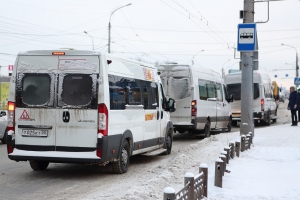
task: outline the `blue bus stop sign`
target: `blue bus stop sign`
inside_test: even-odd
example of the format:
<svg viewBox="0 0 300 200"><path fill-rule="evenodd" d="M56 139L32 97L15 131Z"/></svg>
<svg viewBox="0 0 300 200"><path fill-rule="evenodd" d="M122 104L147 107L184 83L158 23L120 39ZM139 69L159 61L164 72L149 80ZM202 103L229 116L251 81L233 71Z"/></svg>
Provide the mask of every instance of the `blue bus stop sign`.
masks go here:
<svg viewBox="0 0 300 200"><path fill-rule="evenodd" d="M254 23L249 23L245 24L238 24L238 36L237 41L238 45L237 46L237 50L243 52L247 52L257 50L257 41L256 28L256 24Z"/></svg>
<svg viewBox="0 0 300 200"><path fill-rule="evenodd" d="M300 85L300 78L294 78L294 85Z"/></svg>

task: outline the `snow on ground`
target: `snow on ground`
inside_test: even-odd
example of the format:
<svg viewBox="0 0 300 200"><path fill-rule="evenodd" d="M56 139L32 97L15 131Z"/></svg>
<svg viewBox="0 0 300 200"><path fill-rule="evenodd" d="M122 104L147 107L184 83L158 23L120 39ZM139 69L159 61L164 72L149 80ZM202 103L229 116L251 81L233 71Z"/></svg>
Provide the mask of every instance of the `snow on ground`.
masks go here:
<svg viewBox="0 0 300 200"><path fill-rule="evenodd" d="M202 140L185 148L171 154L170 157L165 157L144 166L143 171L139 170L135 172L136 176L129 175L132 165L129 170L125 175L112 175L116 180L115 185L105 185L105 182L100 183L96 191L83 199L120 199L124 200L135 199L162 199L164 187L171 186L178 192L183 186L183 177L186 172L198 173L198 168L201 163L207 163L209 172L208 179L208 199L214 200L215 199L300 199L300 126L296 127L288 125L281 125L255 129L255 135L251 149L241 153L239 157L232 158L226 168L231 171L223 176L223 188L214 187L214 173L215 161L228 143L232 141L240 141L239 132L217 134ZM105 186L101 187L102 183Z"/></svg>

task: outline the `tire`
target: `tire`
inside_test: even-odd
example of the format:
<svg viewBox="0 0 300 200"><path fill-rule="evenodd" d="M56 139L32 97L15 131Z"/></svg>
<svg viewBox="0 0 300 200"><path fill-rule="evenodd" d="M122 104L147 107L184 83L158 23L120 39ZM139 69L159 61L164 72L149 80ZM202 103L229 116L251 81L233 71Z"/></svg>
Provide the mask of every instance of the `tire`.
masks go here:
<svg viewBox="0 0 300 200"><path fill-rule="evenodd" d="M49 162L47 161L42 161L30 160L29 163L30 161L30 165L33 170L38 171L47 169L47 168L49 164Z"/></svg>
<svg viewBox="0 0 300 200"><path fill-rule="evenodd" d="M119 174L126 173L128 169L129 165L130 153L130 148L127 140L124 140L122 144L121 151L118 157L118 160L114 162L112 162L112 168L114 173Z"/></svg>
<svg viewBox="0 0 300 200"><path fill-rule="evenodd" d="M172 129L170 129L166 138L166 153L165 151L164 155L169 155L171 153L173 140L173 133Z"/></svg>
<svg viewBox="0 0 300 200"><path fill-rule="evenodd" d="M272 119L273 124L274 123L277 122L277 119Z"/></svg>
<svg viewBox="0 0 300 200"><path fill-rule="evenodd" d="M205 136L206 137L210 137L210 123L207 119L204 130Z"/></svg>
<svg viewBox="0 0 300 200"><path fill-rule="evenodd" d="M230 117L228 123L227 127L227 131L225 132L231 132L231 127L232 121Z"/></svg>
<svg viewBox="0 0 300 200"><path fill-rule="evenodd" d="M237 126L237 121L231 121L232 126Z"/></svg>
<svg viewBox="0 0 300 200"><path fill-rule="evenodd" d="M7 131L6 129L3 137L1 140L2 143L5 144L7 143Z"/></svg>
<svg viewBox="0 0 300 200"><path fill-rule="evenodd" d="M268 112L267 119L267 121L265 121L266 125L269 126L271 125L271 119L270 112Z"/></svg>

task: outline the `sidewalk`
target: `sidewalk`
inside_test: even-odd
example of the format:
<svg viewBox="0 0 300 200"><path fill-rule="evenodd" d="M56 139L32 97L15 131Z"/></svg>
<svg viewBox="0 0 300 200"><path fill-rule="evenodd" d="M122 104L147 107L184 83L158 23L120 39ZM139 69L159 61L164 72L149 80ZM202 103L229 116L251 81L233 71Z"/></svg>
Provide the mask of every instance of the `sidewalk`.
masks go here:
<svg viewBox="0 0 300 200"><path fill-rule="evenodd" d="M251 149L241 153L240 156L230 160L229 164L226 168L232 172L224 174L223 181L223 188L218 188L214 186L214 169L211 164L209 169L208 192L208 199L293 199L300 199L300 126L295 127L285 124L287 125L274 126L263 128L255 129L255 135Z"/></svg>

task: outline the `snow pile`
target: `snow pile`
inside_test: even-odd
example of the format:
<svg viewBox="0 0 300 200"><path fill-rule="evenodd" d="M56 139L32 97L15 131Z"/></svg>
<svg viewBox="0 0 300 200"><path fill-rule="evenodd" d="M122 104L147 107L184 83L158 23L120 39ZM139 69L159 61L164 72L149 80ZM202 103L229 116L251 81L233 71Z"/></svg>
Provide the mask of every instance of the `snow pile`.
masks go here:
<svg viewBox="0 0 300 200"><path fill-rule="evenodd" d="M200 164L206 163L208 167L208 199L300 199L300 181L300 131L299 127L292 127L288 125L277 126L257 129L255 131L254 143L251 149L241 153L239 158L231 159L227 168L231 173L225 173L223 180L223 188L218 188L214 186L214 169L215 161L228 143L232 141L239 141L239 132L225 133L211 136L176 152L172 152L171 156L158 156L151 158L156 162L138 163L132 164L126 174L122 175L112 175L111 178L116 180L114 184L105 185L105 182L101 183L95 192L85 197L84 199L108 199L106 200L119 199L125 200L134 199L162 199L164 189L169 186L174 188L177 193L183 186L184 173L190 172L197 176ZM136 169L133 165L143 165L142 169L138 168Z"/></svg>

